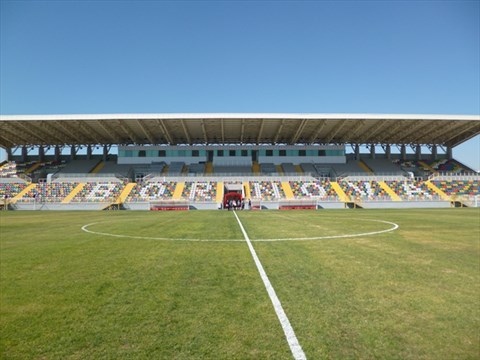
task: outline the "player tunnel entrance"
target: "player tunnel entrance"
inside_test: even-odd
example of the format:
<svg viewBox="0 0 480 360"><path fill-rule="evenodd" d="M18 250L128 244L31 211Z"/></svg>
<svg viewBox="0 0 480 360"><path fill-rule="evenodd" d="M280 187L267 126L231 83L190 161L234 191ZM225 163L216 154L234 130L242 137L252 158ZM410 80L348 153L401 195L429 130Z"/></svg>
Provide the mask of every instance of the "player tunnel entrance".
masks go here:
<svg viewBox="0 0 480 360"><path fill-rule="evenodd" d="M230 203L241 204L242 201L244 197L243 192L243 188L241 183L225 183L224 186L224 191L223 204L224 208L228 208Z"/></svg>

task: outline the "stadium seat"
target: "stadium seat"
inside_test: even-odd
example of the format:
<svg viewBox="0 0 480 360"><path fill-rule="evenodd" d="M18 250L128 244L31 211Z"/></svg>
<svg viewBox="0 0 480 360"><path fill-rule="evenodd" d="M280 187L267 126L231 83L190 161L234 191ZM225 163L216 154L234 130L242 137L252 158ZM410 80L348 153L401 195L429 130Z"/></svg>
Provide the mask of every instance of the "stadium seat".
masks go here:
<svg viewBox="0 0 480 360"><path fill-rule="evenodd" d="M413 200L430 199L434 196L428 186L421 180L409 179L403 180L396 180L386 181L386 183L401 199L406 200Z"/></svg>
<svg viewBox="0 0 480 360"><path fill-rule="evenodd" d="M308 182L306 181L290 181L289 183L293 193L295 199L317 199L321 200L334 199L338 200L338 196L332 187L331 188L330 182L327 178L323 180L317 180Z"/></svg>
<svg viewBox="0 0 480 360"><path fill-rule="evenodd" d="M209 181L205 182L195 182L189 181L185 182L185 186L182 193L181 197L188 200L193 202L206 201L215 201L216 199L217 187L217 183Z"/></svg>
<svg viewBox="0 0 480 360"><path fill-rule="evenodd" d="M124 186L124 184L120 182L87 182L83 188L71 201L74 202L113 202L117 199L121 192Z"/></svg>
<svg viewBox="0 0 480 360"><path fill-rule="evenodd" d="M80 183L76 182L53 182L51 183L40 183L36 184L34 188L27 192L19 201L29 201L34 198L39 202L55 203L60 202Z"/></svg>
<svg viewBox="0 0 480 360"><path fill-rule="evenodd" d="M151 201L158 200L165 200L172 199L173 194L176 186L176 182L170 181L165 181L163 182L151 182L144 184L137 184L132 190L126 200L126 202Z"/></svg>
<svg viewBox="0 0 480 360"><path fill-rule="evenodd" d="M285 197L285 194L280 181L274 181L263 180L259 181L250 181L249 186L251 193L250 195L252 199L259 199L265 201L272 201L286 198Z"/></svg>

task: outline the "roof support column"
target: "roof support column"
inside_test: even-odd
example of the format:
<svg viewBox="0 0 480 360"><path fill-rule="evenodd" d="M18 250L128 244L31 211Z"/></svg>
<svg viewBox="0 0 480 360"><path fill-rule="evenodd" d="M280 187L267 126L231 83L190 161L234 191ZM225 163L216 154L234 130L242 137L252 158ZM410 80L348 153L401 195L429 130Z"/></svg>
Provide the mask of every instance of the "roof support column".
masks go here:
<svg viewBox="0 0 480 360"><path fill-rule="evenodd" d="M60 146L56 145L54 151L54 156L55 162L60 162L61 151Z"/></svg>
<svg viewBox="0 0 480 360"><path fill-rule="evenodd" d="M371 159L375 159L375 144L371 144L370 147L370 157Z"/></svg>
<svg viewBox="0 0 480 360"><path fill-rule="evenodd" d="M7 157L7 161L11 161L12 159L12 149L9 147L5 148L5 149Z"/></svg>
<svg viewBox="0 0 480 360"><path fill-rule="evenodd" d="M25 146L22 147L21 156L21 161L25 163L26 161L27 163L28 153L28 148Z"/></svg>
<svg viewBox="0 0 480 360"><path fill-rule="evenodd" d="M88 145L87 146L87 158L89 161L92 157L92 148L90 144Z"/></svg>
<svg viewBox="0 0 480 360"><path fill-rule="evenodd" d="M390 160L391 158L391 148L390 144L387 144L385 148L385 151L386 159Z"/></svg>
<svg viewBox="0 0 480 360"><path fill-rule="evenodd" d="M358 161L360 160L360 146L359 144L355 144L355 160Z"/></svg>
<svg viewBox="0 0 480 360"><path fill-rule="evenodd" d="M43 146L39 146L39 152L38 150L39 156L39 160L40 162L44 162L45 160L45 148Z"/></svg>
<svg viewBox="0 0 480 360"><path fill-rule="evenodd" d="M419 161L422 159L421 148L421 146L417 144L416 147L416 153L415 151L416 156L416 160Z"/></svg>
<svg viewBox="0 0 480 360"><path fill-rule="evenodd" d="M104 145L103 150L103 161L107 161L109 149L107 145Z"/></svg>
<svg viewBox="0 0 480 360"><path fill-rule="evenodd" d="M436 145L432 145L431 152L431 160L437 160L437 147Z"/></svg>
<svg viewBox="0 0 480 360"><path fill-rule="evenodd" d="M70 154L70 160L75 160L76 158L76 153L77 149L76 149L75 145L71 145Z"/></svg>
<svg viewBox="0 0 480 360"><path fill-rule="evenodd" d="M403 144L401 146L401 159L402 161L406 161L406 146L407 145Z"/></svg>
<svg viewBox="0 0 480 360"><path fill-rule="evenodd" d="M452 160L453 158L453 153L452 148L451 146L447 146L447 158L448 160Z"/></svg>

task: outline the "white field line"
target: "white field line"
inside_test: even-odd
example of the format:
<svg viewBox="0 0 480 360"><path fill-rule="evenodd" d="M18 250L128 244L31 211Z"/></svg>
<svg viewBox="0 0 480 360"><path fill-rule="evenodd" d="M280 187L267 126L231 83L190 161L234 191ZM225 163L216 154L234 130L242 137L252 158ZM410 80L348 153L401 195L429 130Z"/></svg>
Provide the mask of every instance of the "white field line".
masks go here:
<svg viewBox="0 0 480 360"><path fill-rule="evenodd" d="M139 236L129 235L115 234L92 231L87 228L91 226L96 224L103 223L101 222L95 222L93 223L87 224L81 227L81 231L82 230L88 233L99 235L114 237L119 238L126 238L141 239L152 240L173 241L177 241L200 242L242 242L245 240L239 239L204 239L182 238L171 238L151 237Z"/></svg>
<svg viewBox="0 0 480 360"><path fill-rule="evenodd" d="M391 232L399 228L399 225L395 223L387 221L371 219L357 219L364 221L378 222L392 225L392 227L384 230L363 233L339 235L334 235L315 237L291 238L254 239L249 241L254 242L267 242L290 241L309 241L330 239L343 238L349 238L374 235ZM104 222L96 222L88 224L81 227L81 230L93 234L113 237L122 238L127 238L151 240L170 241L208 242L243 242L243 239L205 239L183 238L173 238L151 237L129 235L115 234L93 231L88 229L90 226L102 223Z"/></svg>
<svg viewBox="0 0 480 360"><path fill-rule="evenodd" d="M271 284L267 275L245 230L235 211L232 211L238 223L243 234L255 263L271 301L277 316L279 320L285 335L294 359L299 360L306 360L306 357L290 323L289 319L285 313L273 287Z"/></svg>
<svg viewBox="0 0 480 360"><path fill-rule="evenodd" d="M287 238L265 239L258 239L253 241L264 242L287 241L291 241L314 240L330 239L343 238L348 238L366 236L375 235L390 232L395 230L399 228L399 225L395 223L387 221L371 219L362 219L360 220L365 221L378 222L388 224L393 226L387 229L378 231L362 233L353 234L337 235L333 235L318 237L314 237L292 238Z"/></svg>

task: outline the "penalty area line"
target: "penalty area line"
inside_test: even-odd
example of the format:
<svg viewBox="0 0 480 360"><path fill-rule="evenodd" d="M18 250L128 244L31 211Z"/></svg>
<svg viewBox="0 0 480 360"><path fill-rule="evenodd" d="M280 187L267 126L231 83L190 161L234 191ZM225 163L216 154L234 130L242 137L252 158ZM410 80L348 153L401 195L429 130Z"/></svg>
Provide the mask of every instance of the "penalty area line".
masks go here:
<svg viewBox="0 0 480 360"><path fill-rule="evenodd" d="M271 284L267 275L245 230L235 211L233 213L239 225L254 261L272 303L285 335L294 359L299 360L306 360L306 357L301 346L298 341L290 322L272 285Z"/></svg>

